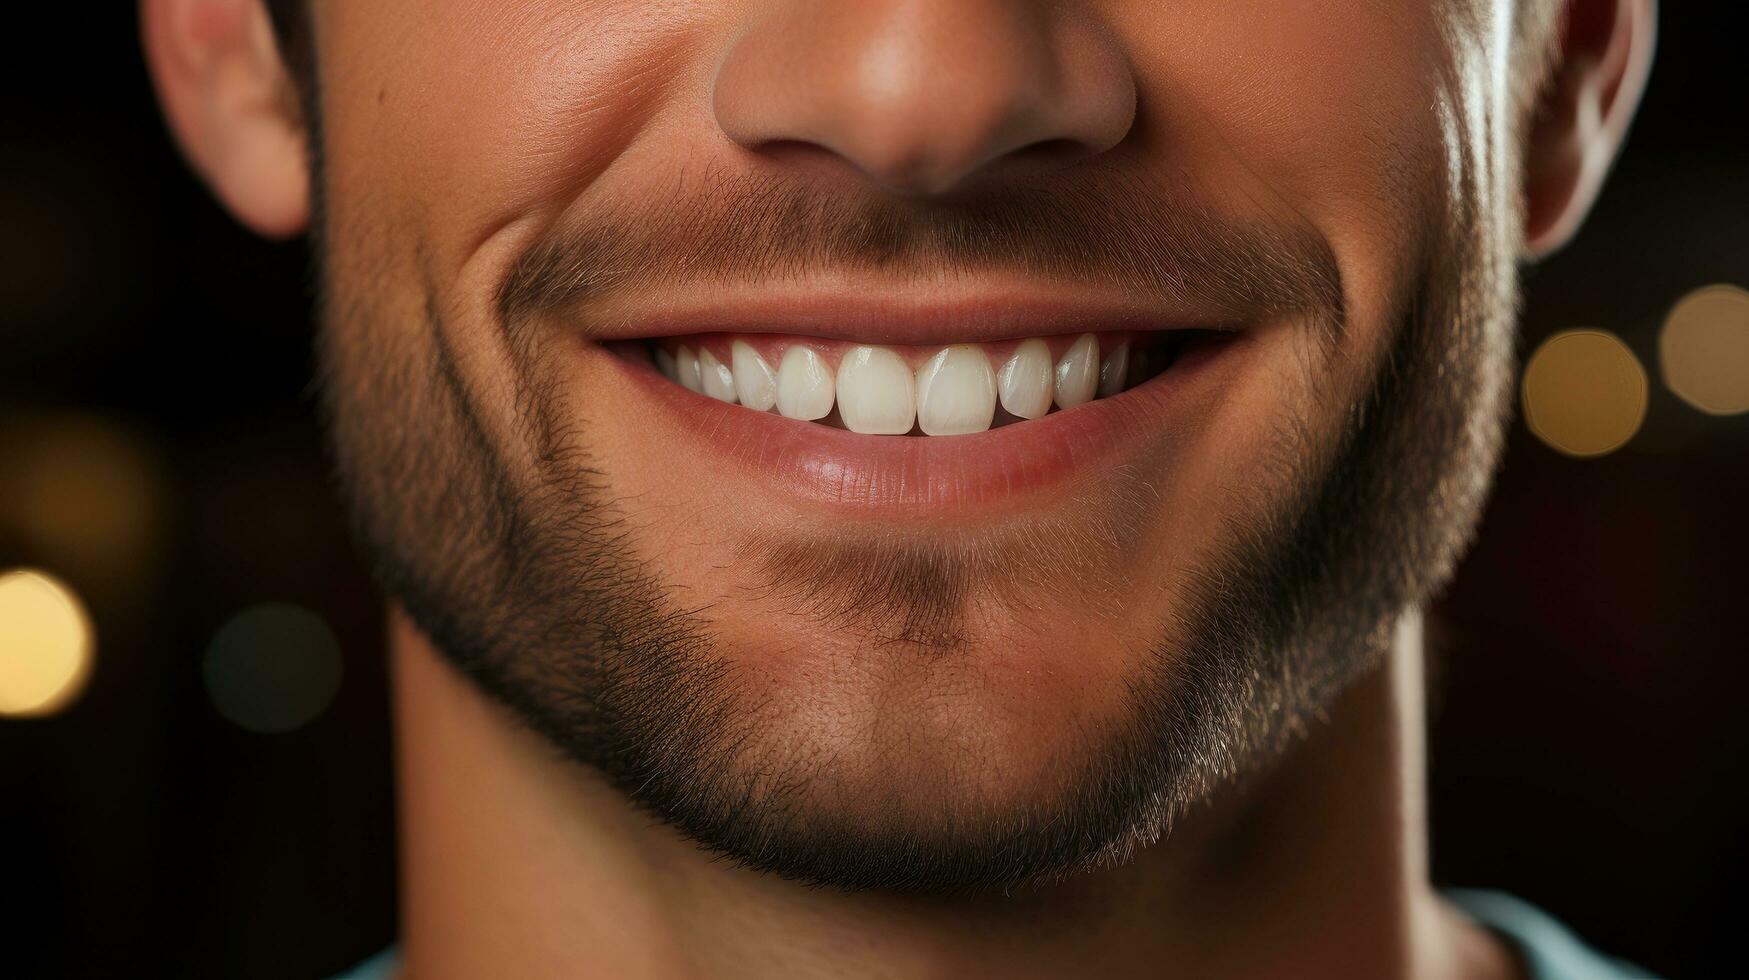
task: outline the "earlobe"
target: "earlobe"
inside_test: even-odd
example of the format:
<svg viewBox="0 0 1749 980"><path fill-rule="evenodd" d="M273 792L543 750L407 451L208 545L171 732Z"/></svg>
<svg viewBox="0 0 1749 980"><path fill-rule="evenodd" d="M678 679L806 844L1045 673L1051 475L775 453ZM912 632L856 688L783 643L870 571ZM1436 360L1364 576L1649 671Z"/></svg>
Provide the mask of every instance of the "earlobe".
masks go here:
<svg viewBox="0 0 1749 980"><path fill-rule="evenodd" d="M289 237L303 232L309 221L309 182L306 131L294 100L287 97L290 81L273 39L270 24L261 0L141 0L141 25L148 66L169 125L188 160L223 204L241 223L268 237Z"/></svg>
<svg viewBox="0 0 1749 980"><path fill-rule="evenodd" d="M1563 246L1577 230L1601 188L1605 176L1622 143L1649 74L1654 36L1654 0L1569 0L1563 21L1557 63L1528 128L1524 156L1524 254L1530 259L1542 258Z"/></svg>

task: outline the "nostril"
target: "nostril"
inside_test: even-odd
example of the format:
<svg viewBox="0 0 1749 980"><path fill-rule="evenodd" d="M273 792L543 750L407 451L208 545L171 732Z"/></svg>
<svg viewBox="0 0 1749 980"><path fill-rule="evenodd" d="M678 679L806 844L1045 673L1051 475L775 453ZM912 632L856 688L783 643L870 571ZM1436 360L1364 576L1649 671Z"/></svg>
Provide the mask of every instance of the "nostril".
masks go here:
<svg viewBox="0 0 1749 980"><path fill-rule="evenodd" d="M1037 141L1009 152L1009 162L1042 166L1062 166L1093 155L1091 148L1081 141L1069 138L1051 138Z"/></svg>
<svg viewBox="0 0 1749 980"><path fill-rule="evenodd" d="M747 147L775 161L798 164L828 160L839 161L840 155L833 148L814 141L796 138L779 137L745 143Z"/></svg>
<svg viewBox="0 0 1749 980"><path fill-rule="evenodd" d="M718 67L712 99L719 127L730 140L763 156L816 167L822 152L837 158L889 192L907 196L947 194L991 176L1059 167L1101 154L1123 140L1134 119L1135 82L1118 38L1088 14L1043 15L1031 5L992 0L958 2L859 0L853 3L789 3L773 5L741 34Z"/></svg>

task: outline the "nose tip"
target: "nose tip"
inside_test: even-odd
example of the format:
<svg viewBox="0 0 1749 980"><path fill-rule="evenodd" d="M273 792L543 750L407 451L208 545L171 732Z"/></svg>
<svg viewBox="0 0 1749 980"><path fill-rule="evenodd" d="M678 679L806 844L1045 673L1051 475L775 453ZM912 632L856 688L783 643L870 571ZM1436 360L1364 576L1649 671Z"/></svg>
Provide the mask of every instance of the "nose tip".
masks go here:
<svg viewBox="0 0 1749 980"><path fill-rule="evenodd" d="M1033 156L1062 160L1101 154L1124 140L1134 118L1136 93L1127 59L1111 34L1089 16L999 0L794 0L770 10L737 38L719 68L713 95L717 123L732 140L754 151L795 142L812 146L841 159L892 193L938 195Z"/></svg>

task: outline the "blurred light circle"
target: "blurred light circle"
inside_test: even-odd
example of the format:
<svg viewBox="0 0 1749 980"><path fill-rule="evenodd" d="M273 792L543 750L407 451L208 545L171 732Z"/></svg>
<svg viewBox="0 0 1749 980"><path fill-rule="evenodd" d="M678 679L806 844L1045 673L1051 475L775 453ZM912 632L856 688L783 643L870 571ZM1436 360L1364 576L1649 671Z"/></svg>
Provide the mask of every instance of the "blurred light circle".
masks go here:
<svg viewBox="0 0 1749 980"><path fill-rule="evenodd" d="M1541 440L1562 453L1576 457L1593 457L1610 453L1630 440L1643 424L1647 408L1649 384L1646 371L1632 351L1617 337L1602 330L1578 329L1556 333L1535 350L1525 367L1521 397L1527 426Z"/></svg>
<svg viewBox="0 0 1749 980"><path fill-rule="evenodd" d="M15 501L12 514L20 530L58 566L73 570L87 590L136 581L150 568L160 543L166 498L159 462L139 435L108 419L62 414L19 427L7 462Z"/></svg>
<svg viewBox="0 0 1749 980"><path fill-rule="evenodd" d="M1674 393L1700 411L1715 415L1730 415L1749 411L1749 291L1730 285L1713 285L1692 291L1677 302L1664 323L1659 340L1659 354L1664 382Z"/></svg>
<svg viewBox="0 0 1749 980"><path fill-rule="evenodd" d="M203 668L208 695L219 714L240 727L257 733L281 733L295 730L315 719L330 703L340 684L342 667L338 641L321 615L291 604L270 603L250 607L231 618L215 634L206 651Z"/></svg>
<svg viewBox="0 0 1749 980"><path fill-rule="evenodd" d="M90 675L94 660L95 637L91 619L76 594L65 584L44 572L20 569L0 574L0 716L37 717L57 713L79 695Z"/></svg>

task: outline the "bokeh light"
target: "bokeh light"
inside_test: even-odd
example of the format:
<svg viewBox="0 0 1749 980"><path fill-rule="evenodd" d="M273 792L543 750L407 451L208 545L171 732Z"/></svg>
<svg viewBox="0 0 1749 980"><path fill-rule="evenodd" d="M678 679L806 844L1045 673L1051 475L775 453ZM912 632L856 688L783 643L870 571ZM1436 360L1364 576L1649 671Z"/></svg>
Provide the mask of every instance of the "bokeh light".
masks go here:
<svg viewBox="0 0 1749 980"><path fill-rule="evenodd" d="M1627 443L1638 431L1646 416L1649 385L1646 371L1632 351L1617 336L1601 330L1579 329L1557 332L1536 349L1526 364L1522 385L1522 402L1526 424L1534 435L1559 452L1581 458L1605 455Z"/></svg>
<svg viewBox="0 0 1749 980"><path fill-rule="evenodd" d="M138 585L151 573L161 549L167 495L159 461L139 434L114 421L95 416L61 413L9 421L0 428L0 447L5 451L6 466L0 469L0 522L14 528L34 550L82 584L80 588L102 605L106 594Z"/></svg>
<svg viewBox="0 0 1749 980"><path fill-rule="evenodd" d="M1659 354L1664 382L1679 397L1702 412L1715 415L1730 415L1749 411L1749 291L1730 285L1712 285L1691 292L1675 303L1662 328L1659 340Z"/></svg>
<svg viewBox="0 0 1749 980"><path fill-rule="evenodd" d="M270 603L250 607L231 618L214 636L205 654L204 676L208 694L218 713L241 728L258 733L282 733L298 729L318 717L333 699L341 680L342 664L338 641L323 617L307 609L290 604Z"/></svg>
<svg viewBox="0 0 1749 980"><path fill-rule="evenodd" d="M48 574L37 570L21 569L0 573L0 715L15 717L42 717L61 711L81 693L92 670L95 647L94 627L81 601L69 586Z"/></svg>

